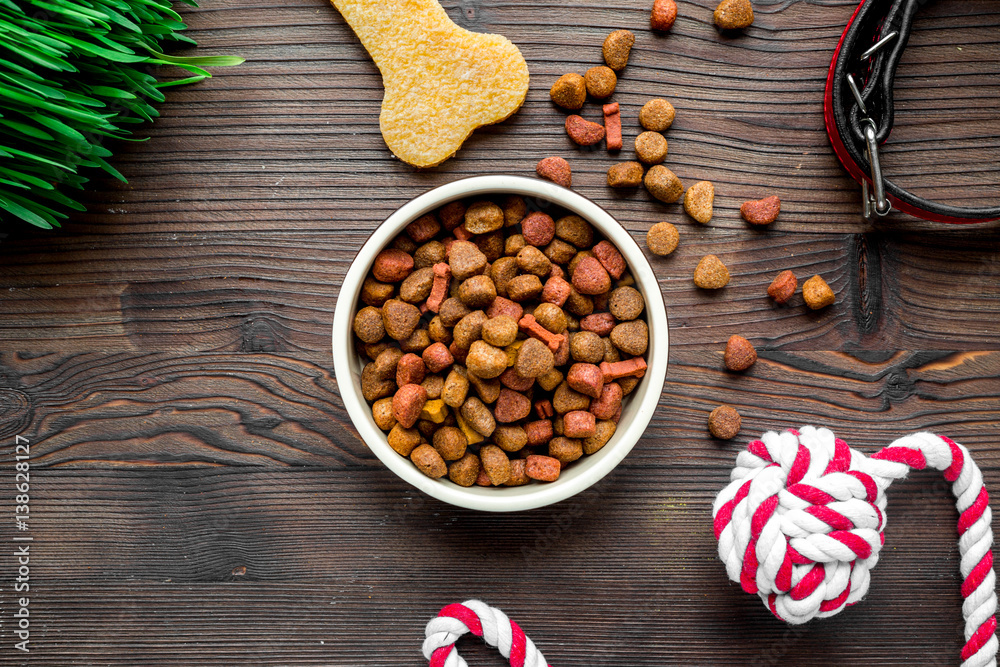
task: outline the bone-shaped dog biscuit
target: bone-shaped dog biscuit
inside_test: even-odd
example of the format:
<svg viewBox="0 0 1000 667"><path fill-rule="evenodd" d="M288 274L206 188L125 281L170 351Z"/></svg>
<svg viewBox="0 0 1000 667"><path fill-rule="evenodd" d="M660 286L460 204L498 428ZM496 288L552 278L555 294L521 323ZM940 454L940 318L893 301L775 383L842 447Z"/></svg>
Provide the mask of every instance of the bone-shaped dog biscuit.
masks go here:
<svg viewBox="0 0 1000 667"><path fill-rule="evenodd" d="M473 33L456 25L436 0L331 0L357 35L381 72L385 90L380 117L380 128L387 146L397 157L414 166L427 167L439 164L453 155L477 127L502 121L514 113L523 103L527 93L529 76L526 63L517 47L502 35Z"/></svg>

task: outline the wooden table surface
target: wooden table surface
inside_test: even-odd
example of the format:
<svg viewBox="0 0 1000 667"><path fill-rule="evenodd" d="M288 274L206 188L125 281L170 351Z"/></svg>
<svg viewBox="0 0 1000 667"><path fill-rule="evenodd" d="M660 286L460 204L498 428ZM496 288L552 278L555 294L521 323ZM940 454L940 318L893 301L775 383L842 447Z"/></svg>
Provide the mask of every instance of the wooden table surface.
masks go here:
<svg viewBox="0 0 1000 667"><path fill-rule="evenodd" d="M31 654L13 651L13 521L0 522L0 665L419 665L423 626L443 604L479 596L517 619L554 665L955 665L963 638L954 507L946 485L924 472L892 487L884 553L865 601L835 618L791 629L727 579L712 537L710 507L742 445L763 431L815 422L868 453L907 433L925 428L951 436L972 450L991 488L1000 489L1000 225L951 227L893 215L869 225L859 218L859 193L831 154L823 128L820 99L831 52L854 7L852 0L757 1L755 24L742 35L721 37L711 24L712 0L681 1L676 25L666 36L647 30L650 1L535 3L519 0L448 0L448 14L470 30L502 32L522 48L533 76L526 104L509 122L477 132L453 160L420 173L391 158L378 133L380 75L341 17L324 0L204 0L202 8L182 10L202 54L236 53L249 60L195 86L172 88L146 143L118 145L114 163L130 182L95 181L86 212L56 233L11 228L0 242L0 429L4 505L12 515L14 436L31 440ZM344 409L331 363L330 330L340 282L365 238L395 207L432 186L474 173L532 174L537 159L564 155L574 168L574 189L608 208L639 240L658 219L679 225L682 245L670 258L653 258L670 316L670 365L658 410L644 439L610 476L571 502L515 515L488 515L454 508L418 494L387 471L360 441ZM1000 205L1000 34L995 2L934 3L920 15L897 77L897 121L883 159L889 177L925 196L957 204ZM602 38L617 27L635 31L637 43L614 97L622 106L626 146L637 133L637 111L652 96L667 96L677 108L668 164L686 184L709 178L717 191L712 224L701 226L644 193L612 193L603 182L614 156L575 149L561 130L564 113L550 105L547 89L558 75L599 64ZM838 294L835 306L810 313L798 297L778 308L764 294L773 275L788 267L802 279L819 272ZM690 280L694 264L708 252L723 258L734 278L718 295L697 291ZM744 376L721 370L721 348L735 332L757 345L761 360ZM751 230L738 217L741 201L779 194L782 216L770 230ZM725 401L745 417L740 438L722 443L706 434L707 412ZM462 642L472 665L501 665L501 659L474 642Z"/></svg>

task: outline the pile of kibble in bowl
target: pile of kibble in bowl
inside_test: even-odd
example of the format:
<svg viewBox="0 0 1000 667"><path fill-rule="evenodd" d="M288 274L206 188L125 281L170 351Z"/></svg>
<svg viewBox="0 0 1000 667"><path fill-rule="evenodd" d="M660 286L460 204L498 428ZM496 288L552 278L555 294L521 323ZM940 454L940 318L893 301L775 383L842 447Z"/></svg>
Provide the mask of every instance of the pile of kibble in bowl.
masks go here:
<svg viewBox="0 0 1000 667"><path fill-rule="evenodd" d="M446 477L459 486L512 486L555 481L566 466L601 449L613 437L625 397L633 391L646 370L645 354L649 340L644 301L619 250L580 216L558 211L530 211L524 198L512 195L493 200L455 201L414 221L378 254L364 282L353 325L359 351L368 359L361 376L362 393L371 406L374 422L387 434L388 444L430 478Z"/></svg>

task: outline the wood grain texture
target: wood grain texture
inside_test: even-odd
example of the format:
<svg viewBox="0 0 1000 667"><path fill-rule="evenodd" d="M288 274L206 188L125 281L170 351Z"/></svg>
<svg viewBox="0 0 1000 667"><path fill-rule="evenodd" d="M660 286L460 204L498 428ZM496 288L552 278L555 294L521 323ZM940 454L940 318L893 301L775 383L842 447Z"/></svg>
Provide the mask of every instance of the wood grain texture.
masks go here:
<svg viewBox="0 0 1000 667"><path fill-rule="evenodd" d="M849 0L755 1L756 24L741 36L719 35L711 25L712 0L679 3L679 19L668 36L647 31L649 1L538 3L521 0L444 0L449 15L470 30L503 32L522 48L533 77L526 105L508 122L476 132L455 159L418 173L390 157L377 130L380 75L340 17L324 0L207 1L182 11L204 53L239 53L249 60L193 87L172 88L146 144L116 145L115 165L130 181L98 180L87 196L89 209L56 234L17 229L0 238L0 468L9 472L15 434L32 441L32 655L25 663L0 639L0 665L419 665L423 625L442 605L478 595L512 614L556 666L683 665L955 665L962 640L955 510L945 483L926 472L890 489L885 548L865 601L835 618L789 629L727 579L712 536L710 507L744 442L765 430L820 423L869 454L902 434L924 429L947 434L971 449L991 489L1000 486L1000 301L1000 224L947 228L894 215L869 225L859 221L857 190L829 151L819 100L831 53L855 4ZM330 357L330 328L341 281L361 244L384 218L417 193L459 177L485 173L533 174L538 158L564 155L574 168L574 189L608 209L640 242L651 223L667 219L680 227L681 246L671 258L651 258L670 316L670 364L657 411L643 440L606 479L569 502L518 515L489 515L453 508L418 494L382 466L360 439L343 408ZM897 75L897 125L882 158L892 179L926 197L957 204L1000 204L1000 46L995 2L940 2L923 9ZM637 43L615 95L624 112L626 148L619 156L572 147L547 91L557 75L598 65L604 35L623 26L636 32ZM704 178L716 183L716 215L707 228L640 192L612 192L604 176L613 161L627 159L640 105L654 95L668 97L678 109L667 161L687 185ZM773 275L788 267L802 279L822 273L838 295L835 306L814 314L797 297L778 308L764 294ZM773 193L783 198L782 215L772 230L752 231L737 216L741 201ZM734 276L727 289L712 295L692 287L693 266L706 253L719 254ZM720 350L733 332L752 339L761 359L744 375L723 371ZM725 401L740 410L745 428L735 441L717 441L706 433L707 412ZM10 558L0 557L0 620L11 627ZM468 640L460 648L472 665L502 665L500 656ZM12 544L12 522L0 520L0 544Z"/></svg>

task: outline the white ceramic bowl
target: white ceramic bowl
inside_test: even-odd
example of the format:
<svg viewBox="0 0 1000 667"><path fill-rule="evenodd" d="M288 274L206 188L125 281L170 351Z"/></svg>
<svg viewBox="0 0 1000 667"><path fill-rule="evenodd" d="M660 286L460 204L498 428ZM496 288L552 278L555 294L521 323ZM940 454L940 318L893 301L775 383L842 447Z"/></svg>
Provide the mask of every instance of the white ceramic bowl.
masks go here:
<svg viewBox="0 0 1000 667"><path fill-rule="evenodd" d="M668 356L668 324L662 295L650 265L629 233L601 207L575 192L546 181L516 176L492 175L467 178L446 184L417 197L401 207L382 223L363 246L348 271L339 294L333 325L333 352L335 372L342 399L359 434L384 464L400 477L426 494L457 506L486 511L518 511L546 506L576 495L605 476L625 457L642 435L656 408L665 378ZM355 348L352 327L362 285L377 254L413 220L456 199L498 194L514 194L546 200L586 219L621 251L645 300L650 339L647 354L647 372L637 387L626 399L616 433L602 449L573 463L553 483L536 483L515 487L461 487L444 478L432 479L422 474L409 459L401 456L388 445L386 436L375 424L371 411L361 392L360 378L363 362Z"/></svg>

